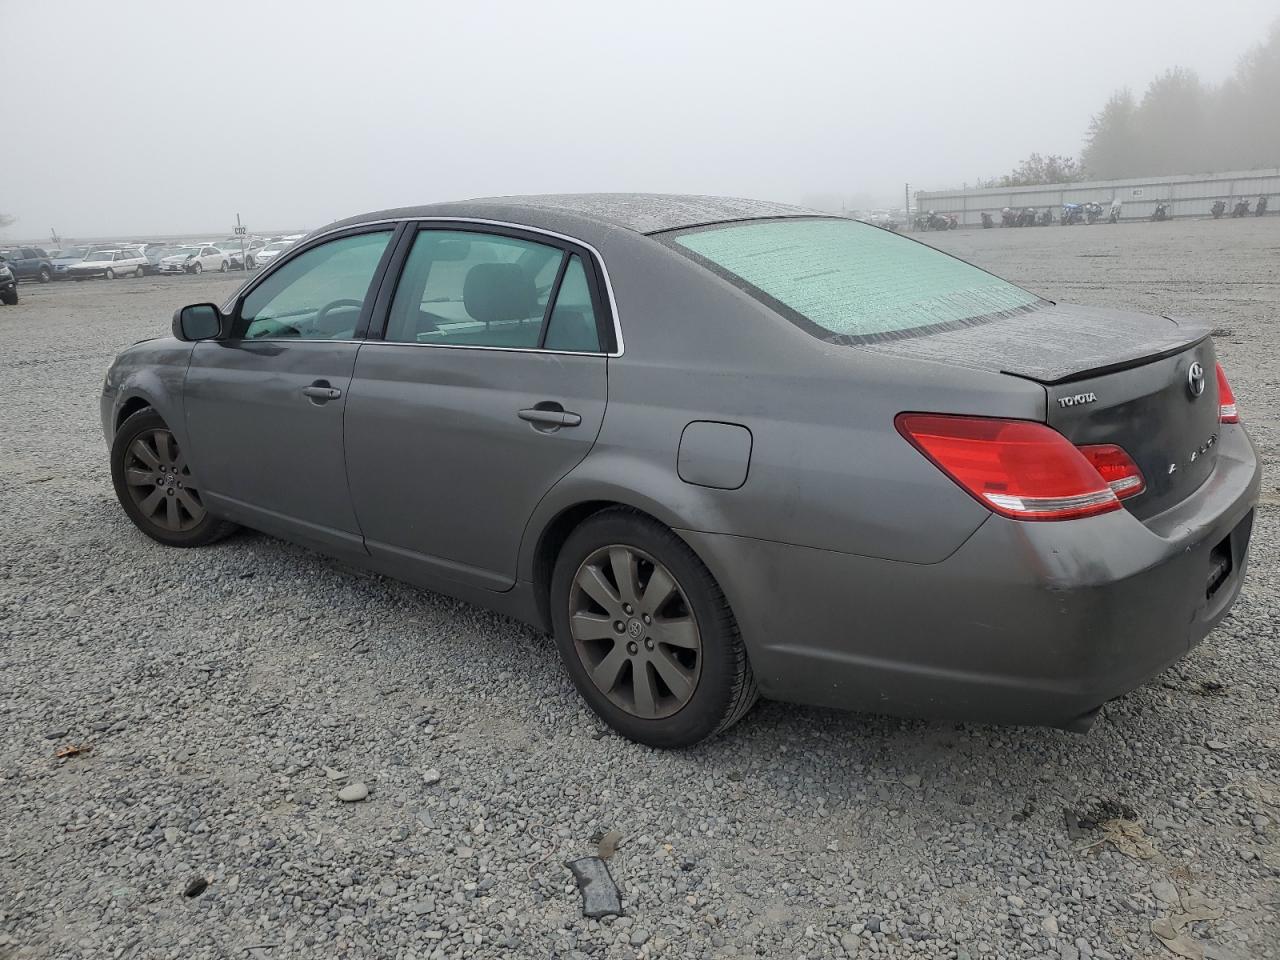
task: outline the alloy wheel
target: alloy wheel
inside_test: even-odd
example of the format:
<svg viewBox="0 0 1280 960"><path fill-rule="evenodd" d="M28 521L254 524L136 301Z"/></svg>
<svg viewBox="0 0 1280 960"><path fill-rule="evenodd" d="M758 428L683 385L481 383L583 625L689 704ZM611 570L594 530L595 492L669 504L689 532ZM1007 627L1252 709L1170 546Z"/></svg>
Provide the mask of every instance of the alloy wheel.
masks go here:
<svg viewBox="0 0 1280 960"><path fill-rule="evenodd" d="M675 714L689 702L698 686L702 663L702 637L687 596L669 569L643 550L614 543L592 552L577 569L569 594L569 627L576 651L592 683L618 708L641 719L661 719Z"/></svg>
<svg viewBox="0 0 1280 960"><path fill-rule="evenodd" d="M130 444L125 454L124 475L130 497L140 512L150 523L170 532L184 532L197 526L207 515L196 482L173 434L167 429L158 428L140 433Z"/></svg>

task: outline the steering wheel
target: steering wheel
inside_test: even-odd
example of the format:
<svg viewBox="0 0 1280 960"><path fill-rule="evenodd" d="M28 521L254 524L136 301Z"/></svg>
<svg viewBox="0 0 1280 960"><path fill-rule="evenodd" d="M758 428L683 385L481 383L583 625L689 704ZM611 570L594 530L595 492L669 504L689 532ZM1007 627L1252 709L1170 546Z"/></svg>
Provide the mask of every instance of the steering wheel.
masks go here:
<svg viewBox="0 0 1280 960"><path fill-rule="evenodd" d="M315 326L324 329L324 323L327 319L330 311L343 307L353 307L359 310L363 305L362 301L351 299L338 299L326 304L317 311L314 322Z"/></svg>

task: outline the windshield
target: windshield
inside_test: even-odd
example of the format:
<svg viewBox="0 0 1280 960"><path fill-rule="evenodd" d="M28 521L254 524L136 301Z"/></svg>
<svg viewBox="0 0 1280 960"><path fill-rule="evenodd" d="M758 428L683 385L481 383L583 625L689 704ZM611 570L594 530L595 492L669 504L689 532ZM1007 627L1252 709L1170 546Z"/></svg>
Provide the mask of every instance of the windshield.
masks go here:
<svg viewBox="0 0 1280 960"><path fill-rule="evenodd" d="M83 259L88 251L88 247L71 247L60 250L57 256L60 259Z"/></svg>
<svg viewBox="0 0 1280 960"><path fill-rule="evenodd" d="M823 340L839 343L857 343L919 335L978 323L1040 304L1041 298L987 272L926 245L862 222L833 218L791 219L747 222L675 232L663 240Z"/></svg>
<svg viewBox="0 0 1280 960"><path fill-rule="evenodd" d="M272 243L262 247L262 252L278 253L287 248L291 244L277 243Z"/></svg>
<svg viewBox="0 0 1280 960"><path fill-rule="evenodd" d="M170 256L176 256L189 257L197 254L200 248L184 246L185 247L178 247L171 251Z"/></svg>

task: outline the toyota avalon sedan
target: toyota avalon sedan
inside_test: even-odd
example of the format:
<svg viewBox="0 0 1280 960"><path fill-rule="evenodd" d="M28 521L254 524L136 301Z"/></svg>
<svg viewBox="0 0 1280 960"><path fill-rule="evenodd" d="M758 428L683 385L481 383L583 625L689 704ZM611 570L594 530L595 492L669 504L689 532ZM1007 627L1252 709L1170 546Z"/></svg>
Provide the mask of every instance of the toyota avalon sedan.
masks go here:
<svg viewBox="0 0 1280 960"><path fill-rule="evenodd" d="M171 335L127 348L108 370L100 403L115 490L125 513L148 537L178 547L209 545L244 524L374 570L503 612L553 634L565 667L590 708L623 735L652 746L686 746L728 728L762 697L896 714L1087 729L1100 707L1186 655L1227 613L1242 586L1260 466L1204 322L1055 303L927 246L863 223L767 203L699 197L597 195L494 199L379 212L335 223L298 242L223 304L193 304L175 312Z"/></svg>

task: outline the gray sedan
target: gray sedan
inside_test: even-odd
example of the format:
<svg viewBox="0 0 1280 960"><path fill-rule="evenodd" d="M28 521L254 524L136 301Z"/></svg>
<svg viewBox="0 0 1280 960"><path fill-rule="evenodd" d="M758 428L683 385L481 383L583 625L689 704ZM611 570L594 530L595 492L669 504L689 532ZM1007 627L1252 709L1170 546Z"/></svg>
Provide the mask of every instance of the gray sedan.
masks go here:
<svg viewBox="0 0 1280 960"><path fill-rule="evenodd" d="M1242 585L1260 470L1205 323L1054 303L922 244L859 222L767 203L699 197L597 195L495 199L384 211L336 223L297 243L222 305L196 304L175 312L171 337L134 344L110 366L100 403L115 488L124 511L144 533L170 546L207 545L245 524L371 569L495 609L553 633L566 668L591 709L627 737L656 746L686 746L730 727L761 697L879 712L1087 729L1100 707L1182 657L1226 615Z"/></svg>

